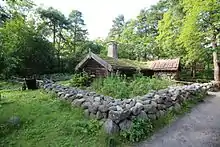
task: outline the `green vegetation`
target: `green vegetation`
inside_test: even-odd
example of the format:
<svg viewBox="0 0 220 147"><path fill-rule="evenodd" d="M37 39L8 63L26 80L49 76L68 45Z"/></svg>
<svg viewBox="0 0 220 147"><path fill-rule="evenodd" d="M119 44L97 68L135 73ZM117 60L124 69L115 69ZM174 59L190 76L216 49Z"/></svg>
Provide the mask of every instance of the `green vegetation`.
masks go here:
<svg viewBox="0 0 220 147"><path fill-rule="evenodd" d="M53 146L83 146L100 147L105 146L106 139L106 135L102 131L101 126L99 122L95 120L89 120L84 117L82 110L78 108L74 108L62 101L56 99L53 95L45 93L41 90L31 91L23 91L12 90L8 91L1 91L0 121L0 146L22 146L26 147ZM8 121L12 116L16 116L20 118L20 124L17 126L11 125ZM7 88L7 86L3 88Z"/></svg>
<svg viewBox="0 0 220 147"><path fill-rule="evenodd" d="M110 40L115 40L118 44L119 65L125 65L135 67L147 67L146 61L161 58L174 58L181 57L181 66L192 72L190 76L194 78L197 76L202 77L206 76L195 74L201 69L211 71L214 64L216 69L217 63L212 64L212 53L217 53L219 50L219 32L220 25L219 21L220 13L220 7L219 0L160 0L157 4L153 5L148 9L141 9L137 17L125 19L126 16L120 15L113 20L113 24L106 38L92 41L88 39L88 31L83 16L83 12L76 10L72 10L67 17L60 11L52 7L46 8L37 8L32 0L24 0L22 1L5 1L5 5L0 5L0 77L7 77L13 75L27 75L26 70L31 68L31 73L42 74L62 72L73 72L74 68L85 56L88 52L90 47L92 52L99 54L109 62L115 62L107 57L107 45ZM143 61L142 63L129 60ZM214 54L215 59L218 54Z"/></svg>
<svg viewBox="0 0 220 147"><path fill-rule="evenodd" d="M131 129L120 133L113 136L109 136L104 133L101 127L101 122L85 118L83 112L80 108L75 108L63 101L58 100L54 94L48 94L41 90L31 91L21 91L14 89L10 89L6 90L10 84L6 82L1 82L2 88L5 90L0 90L0 115L1 113L0 122L0 146L23 146L27 147L42 146L55 146L53 145L62 146L87 146L96 147L111 146L112 144L119 145L122 143L128 144L132 142L137 142L150 136L155 132L174 121L176 117L190 111L193 106L202 100L205 95L196 95L193 99L183 103L181 109L169 111L162 117L155 121L137 119L133 121L133 125ZM20 121L8 121L13 117L18 117ZM13 87L18 87L21 85L14 84ZM118 81L121 78L117 77Z"/></svg>
<svg viewBox="0 0 220 147"><path fill-rule="evenodd" d="M120 135L119 135L123 142L137 142L150 137L151 136L157 131L162 128L176 120L176 118L188 112L199 102L201 102L204 97L205 96L201 94L201 95L192 96L195 97L191 100L186 101L183 103L182 104L180 109L174 109L167 112L166 113L165 115L156 120L146 120L138 119L134 120L132 128L130 130L122 132L120 132Z"/></svg>
<svg viewBox="0 0 220 147"><path fill-rule="evenodd" d="M87 73L83 72L79 74L74 74L70 82L71 86L76 87L80 87L89 86L91 82L92 78L91 80L91 75L90 77Z"/></svg>
<svg viewBox="0 0 220 147"><path fill-rule="evenodd" d="M118 42L119 52L119 58L125 58L143 60L149 60L157 58L172 58L181 57L181 66L186 68L194 73L190 77L196 78L196 72L200 73L198 68L208 70L213 69L208 65L212 65L212 52L219 52L219 40L220 30L219 32L220 25L219 21L220 13L220 4L219 0L160 0L157 4L152 6L148 9L142 9L137 17L129 19L128 21L124 20L126 16L120 15L113 20L113 25L106 40L115 40Z"/></svg>
<svg viewBox="0 0 220 147"><path fill-rule="evenodd" d="M141 76L137 76L132 79L126 79L126 77L114 76L110 76L106 78L99 78L94 80L91 85L90 89L91 89L99 93L117 98L127 98L137 96L141 96L148 93L151 90L155 90L164 89L173 84L175 84L169 80L163 79L152 78Z"/></svg>
<svg viewBox="0 0 220 147"><path fill-rule="evenodd" d="M137 96L141 96L148 93L149 91L153 90L157 90L164 89L171 85L172 85L176 84L170 80L166 79L153 78L147 77L140 75L135 75L135 76L131 78L131 77L112 75L104 78L97 78L93 79L86 73L83 73L79 74L74 74L71 80L58 81L57 83L60 84L67 86L80 87L81 89L85 89L93 91L107 96L111 96L115 98L128 98Z"/></svg>
<svg viewBox="0 0 220 147"><path fill-rule="evenodd" d="M106 57L107 47L107 43L111 40L117 41L118 45L118 56L124 60L119 59L119 64L137 67L147 66L146 61L161 58L172 58L181 57L181 67L187 70L188 75L194 79L196 76L210 79L212 75L209 71L213 72L211 66L214 65L215 77L215 81L220 81L217 54L220 49L219 45L220 39L220 0L160 0L157 4L152 6L148 9L142 9L136 18L132 18L126 21L124 16L120 15L113 20L113 24L107 37L103 40L98 39L93 41L88 39L88 31L85 26L83 13L77 10L72 10L67 16L58 10L51 7L47 8L36 8L33 0L7 0L4 5L0 4L0 78L3 79L15 75L23 76L29 74L43 74L61 72L73 72L75 65L88 53L89 49L96 54L100 54L105 57L109 62L115 62ZM13 83L0 82L0 146L103 146L105 138L97 121L84 119L82 110L77 108L73 108L63 102L58 101L55 97L40 90L34 91L18 91L19 86ZM118 98L126 98L145 94L152 90L156 90L164 88L173 83L167 80L142 77L136 77L133 79L129 79L122 77L110 77L100 79L95 79L91 84L90 89L102 94ZM183 104L181 111L174 111L167 113L167 115L154 122L135 120L133 129L127 132L122 133L121 136L124 140L135 141L142 139L172 121L177 115L182 114L190 109L197 101L190 101ZM82 76L75 74L71 80L60 83L81 87L90 85L90 78L87 74ZM21 120L21 124L18 128L17 126L9 125L7 121L12 116L18 116ZM195 73L201 70L209 72L205 72ZM142 62L136 62L131 60L144 61Z"/></svg>
<svg viewBox="0 0 220 147"><path fill-rule="evenodd" d="M120 59L117 59L117 62L115 62L115 59L110 57L102 57L106 62L113 66L131 67L137 69L141 69L150 68L150 66L149 68L150 64L149 62L145 62L136 60L122 59L124 58Z"/></svg>
<svg viewBox="0 0 220 147"><path fill-rule="evenodd" d="M0 79L0 90L5 90L9 89L7 90L12 89L19 89L21 86L21 84L19 84L11 82L1 81Z"/></svg>

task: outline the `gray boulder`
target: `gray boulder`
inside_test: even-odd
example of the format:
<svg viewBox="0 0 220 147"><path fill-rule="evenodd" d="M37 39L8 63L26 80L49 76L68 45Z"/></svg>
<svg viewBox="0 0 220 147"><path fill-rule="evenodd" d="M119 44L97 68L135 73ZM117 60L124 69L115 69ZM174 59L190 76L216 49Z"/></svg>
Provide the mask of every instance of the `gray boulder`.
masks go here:
<svg viewBox="0 0 220 147"><path fill-rule="evenodd" d="M144 112L146 111L141 111L139 115L136 117L139 119L145 119L143 120L148 119L148 117L146 113Z"/></svg>
<svg viewBox="0 0 220 147"><path fill-rule="evenodd" d="M103 119L105 117L103 115L99 110L96 115L96 118L99 120Z"/></svg>
<svg viewBox="0 0 220 147"><path fill-rule="evenodd" d="M112 106L107 109L114 111L117 111L117 107L116 106Z"/></svg>
<svg viewBox="0 0 220 147"><path fill-rule="evenodd" d="M68 99L70 97L74 95L70 93L66 93L68 94L65 94L64 98Z"/></svg>
<svg viewBox="0 0 220 147"><path fill-rule="evenodd" d="M89 118L90 114L89 110L87 108L84 112L85 117Z"/></svg>
<svg viewBox="0 0 220 147"><path fill-rule="evenodd" d="M94 100L96 102L100 102L101 101L101 97L95 97Z"/></svg>
<svg viewBox="0 0 220 147"><path fill-rule="evenodd" d="M108 115L109 119L110 119L116 122L116 123L120 122L120 121L125 119L128 118L129 114L130 116L130 111L129 110L119 111L111 111L113 110L109 111L109 117Z"/></svg>
<svg viewBox="0 0 220 147"><path fill-rule="evenodd" d="M119 126L110 119L107 119L104 124L103 126L105 131L107 134L111 134L118 133L120 129L119 130Z"/></svg>
<svg viewBox="0 0 220 147"><path fill-rule="evenodd" d="M72 105L79 106L81 106L84 101L85 103L85 99L83 98L79 99L75 99L72 103Z"/></svg>
<svg viewBox="0 0 220 147"><path fill-rule="evenodd" d="M117 111L123 111L122 107L120 106L116 106Z"/></svg>
<svg viewBox="0 0 220 147"><path fill-rule="evenodd" d="M87 108L91 107L91 103L89 102L85 102L80 106L84 109L89 109Z"/></svg>
<svg viewBox="0 0 220 147"><path fill-rule="evenodd" d="M77 98L75 99L79 99L83 98L83 94L79 93L78 94L77 93L75 97Z"/></svg>
<svg viewBox="0 0 220 147"><path fill-rule="evenodd" d="M64 93L65 92L58 92L58 96L61 97Z"/></svg>
<svg viewBox="0 0 220 147"><path fill-rule="evenodd" d="M176 111L180 110L181 106L179 103L176 103L174 106L174 110Z"/></svg>
<svg viewBox="0 0 220 147"><path fill-rule="evenodd" d="M137 102L135 106L130 109L132 113L132 114L136 115L140 114L141 110L145 109L144 108L144 105L138 102Z"/></svg>
<svg viewBox="0 0 220 147"><path fill-rule="evenodd" d="M90 105L88 109L89 111L90 112L94 114L96 114L98 110L98 105L94 104L92 105Z"/></svg>
<svg viewBox="0 0 220 147"><path fill-rule="evenodd" d="M144 111L147 113L153 114L157 112L157 103L156 105L152 104L147 104L149 105L144 105Z"/></svg>
<svg viewBox="0 0 220 147"><path fill-rule="evenodd" d="M130 130L131 129L133 124L131 120L126 119L124 120L123 121L119 123L119 126L122 131Z"/></svg>
<svg viewBox="0 0 220 147"><path fill-rule="evenodd" d="M166 109L166 105L162 104L158 104L157 107L158 110L161 110Z"/></svg>
<svg viewBox="0 0 220 147"><path fill-rule="evenodd" d="M108 109L107 105L99 105L98 108L98 110L104 113L108 111ZM116 107L116 109L117 109L117 108Z"/></svg>
<svg viewBox="0 0 220 147"><path fill-rule="evenodd" d="M155 120L157 118L156 115L157 114L148 114L148 118L152 120Z"/></svg>

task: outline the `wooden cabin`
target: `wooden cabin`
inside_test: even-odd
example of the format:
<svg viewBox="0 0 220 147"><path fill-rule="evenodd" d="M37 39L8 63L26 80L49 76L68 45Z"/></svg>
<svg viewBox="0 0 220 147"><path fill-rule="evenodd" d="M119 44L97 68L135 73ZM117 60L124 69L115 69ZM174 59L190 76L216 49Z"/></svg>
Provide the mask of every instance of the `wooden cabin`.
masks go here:
<svg viewBox="0 0 220 147"><path fill-rule="evenodd" d="M148 61L149 67L152 71L153 70L155 76L158 77L171 79L175 79L177 80L181 77L179 77L181 69L180 68L180 58L176 58L176 59L157 60L153 61Z"/></svg>
<svg viewBox="0 0 220 147"><path fill-rule="evenodd" d="M180 66L179 65L179 59L158 60L152 61L142 62L134 60L124 59L118 59L117 50L117 46L115 43L111 43L108 49L108 53L107 57L102 58L95 54L91 52L76 66L75 70L78 71L84 71L97 77L104 77L112 73L115 73L124 74L128 76L132 76L132 75L140 72L141 73L145 76L150 76L150 77L154 75L160 77L164 77L172 79L178 79L179 77Z"/></svg>
<svg viewBox="0 0 220 147"><path fill-rule="evenodd" d="M97 77L104 77L112 73L115 73L124 74L128 76L131 76L136 73L140 72L147 76L152 76L153 74L152 70L151 70L146 67L144 62L139 62L127 59L117 59L109 57L102 58L95 54L91 52L76 66L75 70L78 71L84 71Z"/></svg>

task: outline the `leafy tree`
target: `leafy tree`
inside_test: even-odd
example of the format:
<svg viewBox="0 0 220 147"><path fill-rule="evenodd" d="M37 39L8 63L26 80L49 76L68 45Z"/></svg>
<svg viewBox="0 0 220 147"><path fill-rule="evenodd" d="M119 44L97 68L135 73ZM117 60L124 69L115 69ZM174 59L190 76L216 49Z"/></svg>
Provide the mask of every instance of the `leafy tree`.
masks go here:
<svg viewBox="0 0 220 147"><path fill-rule="evenodd" d="M77 47L79 47L79 50L84 50L81 47L83 43L84 45L86 38L87 40L87 35L88 33L86 28L85 30L85 25L83 17L81 12L77 10L73 10L69 15L67 29L66 27L66 32L61 36L62 38L69 47L70 48L69 53L72 54L76 54Z"/></svg>
<svg viewBox="0 0 220 147"><path fill-rule="evenodd" d="M109 34L108 35L109 40L118 40L120 38L121 34L123 31L125 24L126 24L125 21L124 15L120 15L118 16L113 20L113 24L111 29L110 30Z"/></svg>
<svg viewBox="0 0 220 147"><path fill-rule="evenodd" d="M116 40L119 44L119 57L142 60L140 59L148 60L146 59L158 58L159 54L159 49L158 44L156 41L156 37L158 34L158 21L162 19L163 18L163 14L167 11L167 5L168 5L166 0L164 0L153 6L149 9L142 9L136 19L129 20L128 22L124 22L124 17L120 16L113 20L113 26L109 33L109 34L108 38Z"/></svg>
<svg viewBox="0 0 220 147"><path fill-rule="evenodd" d="M1 47L2 49L0 54L1 62L1 69L3 73L7 76L7 75L16 74L25 74L25 69L30 68L32 69L33 73L38 73L45 72L51 69L52 69L53 63L52 45L44 38L39 34L35 32L34 27L34 26L28 24L21 16L17 18L9 21L5 23L4 28L3 26L0 30L1 43L0 41Z"/></svg>
<svg viewBox="0 0 220 147"><path fill-rule="evenodd" d="M183 13L180 8L181 6L179 2L177 1L170 1L170 6L168 11L164 13L163 18L163 19L159 21L158 28L158 36L156 37L160 50L160 56L163 57L171 58L176 57L184 57L185 55L185 51L180 42L178 42L178 39L180 35L180 32L182 24L181 20L182 20L184 15L182 15ZM178 12L178 16L177 14Z"/></svg>
<svg viewBox="0 0 220 147"><path fill-rule="evenodd" d="M61 54L61 49L62 40L61 42L62 31L65 29L67 29L67 27L69 24L69 23L66 17L59 11L58 10L51 7L50 7L47 9L38 8L38 10L37 10L40 15L40 16L43 21L41 25L44 30L44 32L46 32L47 37L53 36L53 41L54 49L56 49L55 54L56 54L58 70L60 68L61 64L61 58L60 60Z"/></svg>
<svg viewBox="0 0 220 147"><path fill-rule="evenodd" d="M218 0L209 0L200 4L201 8L201 10L198 17L197 24L199 28L199 32L200 30L203 34L203 40L207 40L204 42L205 46L207 46L211 45L213 53L214 74L214 76L215 81L220 81L220 71L217 61L218 63L218 55L219 47L218 45L220 42L220 1Z"/></svg>
<svg viewBox="0 0 220 147"><path fill-rule="evenodd" d="M0 26L8 19L10 18L10 14L7 12L6 8L0 5Z"/></svg>
<svg viewBox="0 0 220 147"><path fill-rule="evenodd" d="M56 33L61 31L59 30L61 29L67 25L68 24L67 20L64 15L65 14L63 14L59 11L51 7L50 7L47 9L38 8L38 12L40 15L40 16L43 20L45 25L49 27L49 28L52 32L53 36L53 43L55 47L56 44Z"/></svg>

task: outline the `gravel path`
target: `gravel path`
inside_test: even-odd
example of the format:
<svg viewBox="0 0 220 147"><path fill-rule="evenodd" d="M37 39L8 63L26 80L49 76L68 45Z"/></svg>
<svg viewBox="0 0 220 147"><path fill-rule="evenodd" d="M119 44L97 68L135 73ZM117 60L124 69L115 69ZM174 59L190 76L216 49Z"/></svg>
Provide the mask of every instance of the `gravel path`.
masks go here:
<svg viewBox="0 0 220 147"><path fill-rule="evenodd" d="M189 114L187 114L183 117L177 120L154 135L148 140L140 143L135 146L138 147L220 147L220 92L213 93L210 92L208 97L205 100L205 101L201 103L194 108L192 110Z"/></svg>

